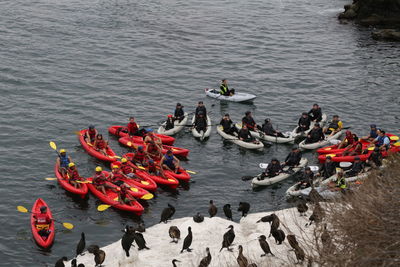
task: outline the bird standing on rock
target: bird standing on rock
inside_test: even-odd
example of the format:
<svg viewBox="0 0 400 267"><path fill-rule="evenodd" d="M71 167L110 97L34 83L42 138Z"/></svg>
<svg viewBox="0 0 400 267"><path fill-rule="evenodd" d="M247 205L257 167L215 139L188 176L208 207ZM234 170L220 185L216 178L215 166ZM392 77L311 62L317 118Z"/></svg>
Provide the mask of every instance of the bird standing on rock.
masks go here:
<svg viewBox="0 0 400 267"><path fill-rule="evenodd" d="M239 254L237 258L237 261L239 265L239 267L246 267L248 266L248 262L247 258L243 255L243 248L240 244L239 247Z"/></svg>
<svg viewBox="0 0 400 267"><path fill-rule="evenodd" d="M94 252L95 257L94 258L95 263L95 267L100 267L101 265L105 260L106 254L103 250L99 249Z"/></svg>
<svg viewBox="0 0 400 267"><path fill-rule="evenodd" d="M233 220L232 215L231 205L229 204L225 204L223 207L223 209L224 213L227 218L227 219L232 220Z"/></svg>
<svg viewBox="0 0 400 267"><path fill-rule="evenodd" d="M191 249L190 248L192 241L193 236L192 235L191 227L189 225L188 230L188 234L185 238L183 243L183 247L181 251L181 254L184 250L188 250L186 251L190 252L193 250Z"/></svg>
<svg viewBox="0 0 400 267"><path fill-rule="evenodd" d="M193 217L194 222L199 223L203 222L204 220L204 216L199 213L198 213L194 216Z"/></svg>
<svg viewBox="0 0 400 267"><path fill-rule="evenodd" d="M308 226L312 224L312 222L318 223L322 221L323 216L325 215L324 211L318 202L315 205L312 215L309 217L309 221L311 221L305 226L309 225Z"/></svg>
<svg viewBox="0 0 400 267"><path fill-rule="evenodd" d="M264 235L260 235L262 236L258 236L260 237L258 238L261 249L264 251L264 254L261 255L261 257L268 255L266 254L271 254L273 256L275 255L271 252L268 242L266 240L266 236Z"/></svg>
<svg viewBox="0 0 400 267"><path fill-rule="evenodd" d="M250 204L246 202L240 202L239 205L238 211L242 211L242 217L248 216L247 215L250 209Z"/></svg>
<svg viewBox="0 0 400 267"><path fill-rule="evenodd" d="M85 242L85 235L83 231L81 234L81 238L77 245L76 250L76 258L78 255L82 255L83 252L85 248L86 243Z"/></svg>
<svg viewBox="0 0 400 267"><path fill-rule="evenodd" d="M275 214L271 214L271 215L264 216L260 219L257 221L255 222L258 223L263 222L267 222L271 223Z"/></svg>
<svg viewBox="0 0 400 267"><path fill-rule="evenodd" d="M278 230L280 223L279 217L277 215L273 214L271 214L272 218L270 232L269 238L271 236L272 232Z"/></svg>
<svg viewBox="0 0 400 267"><path fill-rule="evenodd" d="M210 200L209 203L209 207L208 211L211 219L213 217L217 214L217 207L214 205L213 200Z"/></svg>
<svg viewBox="0 0 400 267"><path fill-rule="evenodd" d="M176 262L181 262L179 260L175 259L172 260L173 267L177 267Z"/></svg>
<svg viewBox="0 0 400 267"><path fill-rule="evenodd" d="M305 253L303 249L301 248L299 247L301 246L296 246L294 250L296 257L296 258L298 261L298 263L300 263L304 261L305 259Z"/></svg>
<svg viewBox="0 0 400 267"><path fill-rule="evenodd" d="M231 225L226 229L230 229L223 235L222 247L221 246L220 253L223 249L223 248L227 248L228 251L233 251L230 248L230 246L233 242L235 238L235 234L233 225Z"/></svg>
<svg viewBox="0 0 400 267"><path fill-rule="evenodd" d="M134 239L136 243L138 246L138 250L147 249L151 249L146 246L146 242L143 236L144 235L139 232L135 230L135 232L133 234Z"/></svg>
<svg viewBox="0 0 400 267"><path fill-rule="evenodd" d="M177 226L171 226L169 229L169 236L172 238L172 242L177 243L180 238L180 231Z"/></svg>
<svg viewBox="0 0 400 267"><path fill-rule="evenodd" d="M297 209L300 214L300 216L306 215L304 214L308 211L308 207L307 204L303 201L301 201L301 202L297 204Z"/></svg>
<svg viewBox="0 0 400 267"><path fill-rule="evenodd" d="M273 238L274 236L275 241L278 245L282 244L282 243L285 239L285 233L280 229L276 230L273 230L272 233Z"/></svg>
<svg viewBox="0 0 400 267"><path fill-rule="evenodd" d="M128 257L130 256L129 252L133 242L134 241L134 237L131 231L130 232L130 228L127 224L125 230L125 231L123 236L121 240L121 244L126 254L126 257Z"/></svg>
<svg viewBox="0 0 400 267"><path fill-rule="evenodd" d="M75 257L71 262L71 267L77 267L77 261Z"/></svg>
<svg viewBox="0 0 400 267"><path fill-rule="evenodd" d="M55 264L55 267L65 267L64 261L67 261L68 260L67 257L63 256L65 257L60 258Z"/></svg>
<svg viewBox="0 0 400 267"><path fill-rule="evenodd" d="M175 207L168 203L168 207L163 210L161 216L160 223L162 222L167 223L168 219L169 219L174 215L175 211Z"/></svg>
<svg viewBox="0 0 400 267"><path fill-rule="evenodd" d="M298 246L298 243L294 234L289 234L287 235L287 239L288 241L290 246L294 249Z"/></svg>
<svg viewBox="0 0 400 267"><path fill-rule="evenodd" d="M198 267L208 267L210 263L212 258L211 255L209 248L208 247L206 248L207 256L202 259Z"/></svg>

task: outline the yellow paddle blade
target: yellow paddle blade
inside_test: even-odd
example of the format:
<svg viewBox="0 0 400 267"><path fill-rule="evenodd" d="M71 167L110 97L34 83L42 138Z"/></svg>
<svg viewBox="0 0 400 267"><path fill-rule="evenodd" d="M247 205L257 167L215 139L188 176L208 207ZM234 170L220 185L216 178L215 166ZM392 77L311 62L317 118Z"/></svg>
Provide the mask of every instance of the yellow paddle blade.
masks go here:
<svg viewBox="0 0 400 267"><path fill-rule="evenodd" d="M327 154L326 157L330 156L331 157L335 157L337 155L335 154Z"/></svg>
<svg viewBox="0 0 400 267"><path fill-rule="evenodd" d="M28 211L25 207L21 206L17 206L17 210L20 212L27 213Z"/></svg>
<svg viewBox="0 0 400 267"><path fill-rule="evenodd" d="M196 172L188 170L185 171L192 174L198 174Z"/></svg>
<svg viewBox="0 0 400 267"><path fill-rule="evenodd" d="M330 147L328 147L323 150L328 150L326 151L333 149Z"/></svg>
<svg viewBox="0 0 400 267"><path fill-rule="evenodd" d="M121 159L121 157L116 155L114 156L109 156L112 158L116 158Z"/></svg>
<svg viewBox="0 0 400 267"><path fill-rule="evenodd" d="M178 151L178 149L172 148L172 151Z"/></svg>
<svg viewBox="0 0 400 267"><path fill-rule="evenodd" d="M54 150L57 150L57 148L56 144L52 141L49 142L50 147Z"/></svg>
<svg viewBox="0 0 400 267"><path fill-rule="evenodd" d="M394 141L398 141L399 140L399 136L390 136L390 140Z"/></svg>
<svg viewBox="0 0 400 267"><path fill-rule="evenodd" d="M65 227L65 228L70 230L74 228L74 225L70 223L65 222L61 224Z"/></svg>
<svg viewBox="0 0 400 267"><path fill-rule="evenodd" d="M104 211L110 207L111 207L111 205L101 204L103 205L99 205L97 208L98 211Z"/></svg>
<svg viewBox="0 0 400 267"><path fill-rule="evenodd" d="M82 134L78 131L74 131L74 134L79 135L80 135Z"/></svg>
<svg viewBox="0 0 400 267"><path fill-rule="evenodd" d="M79 183L85 184L92 183L92 181L86 181L88 180L84 181L77 180L76 182Z"/></svg>
<svg viewBox="0 0 400 267"><path fill-rule="evenodd" d="M374 150L375 147L373 146L371 147L370 147L367 149L371 151Z"/></svg>
<svg viewBox="0 0 400 267"><path fill-rule="evenodd" d="M117 197L112 200L117 201L118 201L119 197Z"/></svg>
<svg viewBox="0 0 400 267"><path fill-rule="evenodd" d="M141 184L147 185L151 184L149 182L145 181L141 181Z"/></svg>
<svg viewBox="0 0 400 267"><path fill-rule="evenodd" d="M153 194L149 193L144 195L140 198L144 200L149 200L153 198L155 196Z"/></svg>
<svg viewBox="0 0 400 267"><path fill-rule="evenodd" d="M132 187L129 189L134 192L138 192L140 190L136 189L138 188Z"/></svg>
<svg viewBox="0 0 400 267"><path fill-rule="evenodd" d="M168 178L168 181L173 182L175 182L175 180L170 178Z"/></svg>
<svg viewBox="0 0 400 267"><path fill-rule="evenodd" d="M132 144L129 140L127 143L127 144L129 147L133 145Z"/></svg>
<svg viewBox="0 0 400 267"><path fill-rule="evenodd" d="M57 178L52 177L48 177L46 178L44 179L46 180L50 180L48 181L57 180Z"/></svg>
<svg viewBox="0 0 400 267"><path fill-rule="evenodd" d="M139 169L145 170L146 169L142 166L138 166Z"/></svg>
<svg viewBox="0 0 400 267"><path fill-rule="evenodd" d="M396 142L395 144L394 142L394 146L398 147L399 145L400 147L400 142Z"/></svg>

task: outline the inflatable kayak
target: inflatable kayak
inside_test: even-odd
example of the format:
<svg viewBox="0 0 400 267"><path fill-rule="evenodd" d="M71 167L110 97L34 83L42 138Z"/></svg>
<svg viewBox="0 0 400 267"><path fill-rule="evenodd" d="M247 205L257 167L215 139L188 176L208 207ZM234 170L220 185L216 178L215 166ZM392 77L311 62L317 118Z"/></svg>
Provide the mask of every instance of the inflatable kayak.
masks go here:
<svg viewBox="0 0 400 267"><path fill-rule="evenodd" d="M106 150L107 155L105 155L94 148L92 144L87 143L84 138L84 134L86 133L87 129L85 129L80 131L80 135L78 137L81 144L85 151L90 155L100 160L105 161L112 162L116 161L118 157L110 147L108 144Z"/></svg>
<svg viewBox="0 0 400 267"><path fill-rule="evenodd" d="M294 139L296 138L290 136L283 133L283 135L287 137L278 137L267 135L262 132L258 131L250 131L251 136L260 139L270 142L279 143L294 143ZM242 127L242 123L236 123L235 126L239 131Z"/></svg>
<svg viewBox="0 0 400 267"><path fill-rule="evenodd" d="M57 162L54 169L56 177L60 186L69 192L79 195L83 198L85 197L88 192L88 188L86 184L80 184L80 188L76 188L71 184L69 182L69 178L67 177L63 177L59 170Z"/></svg>
<svg viewBox="0 0 400 267"><path fill-rule="evenodd" d="M198 132L195 128L194 126L192 129L192 135L196 138L200 138L200 140L204 140L206 138L210 136L211 130L211 120L209 116L207 114L207 128L205 132L203 131ZM194 125L195 120L195 116L193 116L192 121L192 125Z"/></svg>
<svg viewBox="0 0 400 267"><path fill-rule="evenodd" d="M40 229L37 229L41 226L37 226L36 223L35 215L40 213L40 207L43 206L47 207L47 213L50 219L53 219L53 217L50 209L46 202L42 199L38 198L35 202L32 208L31 213L31 229L33 237L35 241L39 246L43 248L47 248L51 247L54 241L55 235L55 228L54 221L51 221L50 225L49 225L47 229L51 231L47 237L43 237L38 233Z"/></svg>
<svg viewBox="0 0 400 267"><path fill-rule="evenodd" d="M125 126L110 126L108 129L109 133L116 136L123 137L128 136L127 131L127 127ZM154 135L160 138L162 143L166 145L173 145L175 138L167 135L161 134L156 134ZM133 136L134 139L136 143L143 143L143 137L139 136Z"/></svg>
<svg viewBox="0 0 400 267"><path fill-rule="evenodd" d="M184 117L180 122L176 120L174 123L174 128L167 130L165 130L165 126L166 124L165 122L157 129L158 134L161 134L169 136L174 135L181 131L186 125L188 120L188 114L186 113L185 112Z"/></svg>
<svg viewBox="0 0 400 267"><path fill-rule="evenodd" d="M264 148L264 144L262 142L258 142L258 144L250 142L246 142L241 140L237 137L237 134L233 135L228 134L223 131L223 127L221 126L217 126L217 132L222 136L224 140L227 140L240 146L247 149L252 149L261 150Z"/></svg>
<svg viewBox="0 0 400 267"><path fill-rule="evenodd" d="M95 188L95 186L89 183L88 186L89 190L98 198L104 203L110 205L111 205L115 208L118 209L135 213L135 214L140 216L143 212L144 209L142 205L134 198L132 198L132 202L131 203L132 205L123 204L119 203L118 198L118 194L110 190L106 190L106 195L105 195L100 191ZM87 180L92 181L92 177Z"/></svg>
<svg viewBox="0 0 400 267"><path fill-rule="evenodd" d="M316 149L320 147L326 146L326 145L330 144L330 140L337 139L342 135L343 131L344 130L342 130L331 136L325 136L325 139L322 141L317 142L313 143L306 144L305 141L307 140L303 140L303 141L299 143L299 148L303 150L311 150Z"/></svg>
<svg viewBox="0 0 400 267"><path fill-rule="evenodd" d="M144 172L136 171L135 173L137 177L130 179L122 179L120 180L124 182L132 187L139 187L146 190L151 191L155 191L157 188L157 184ZM111 169L115 165L119 166L120 168L121 162L117 161L118 162L113 162L111 165Z"/></svg>
<svg viewBox="0 0 400 267"><path fill-rule="evenodd" d="M166 145L162 145L162 154L166 154L167 151L170 150L172 151L174 155L180 156L183 157L188 157L190 150L182 148L171 146ZM143 150L144 148L145 150L146 146L143 142L139 143L135 142L135 139L127 136L128 137L123 137L118 140L119 142L120 143L125 146L132 147L135 149L139 148L137 147L139 146L143 146ZM131 145L131 146L128 145L129 141Z"/></svg>
<svg viewBox="0 0 400 267"><path fill-rule="evenodd" d="M298 126L296 126L292 132L291 131L290 135L292 138L296 138L302 136L307 136L307 135L311 130L314 126L315 124L315 122L311 122L310 124L310 128L307 130L306 131L297 133ZM322 128L325 123L327 119L327 115L324 113L323 112L322 118L323 119L319 122L321 127Z"/></svg>
<svg viewBox="0 0 400 267"><path fill-rule="evenodd" d="M259 187L262 186L268 186L282 181L292 176L301 170L307 165L308 161L306 158L301 158L300 163L298 167L294 167L290 171L288 166L283 167L283 172L276 176L270 178L266 177L263 179L261 178L261 174L260 174L253 178L251 184L253 188Z"/></svg>
<svg viewBox="0 0 400 267"><path fill-rule="evenodd" d="M205 94L210 97L216 99L223 100L223 101L242 102L248 102L253 101L256 97L256 95L251 94L247 93L237 92L232 96L225 96L220 94L218 89L206 88L205 90Z"/></svg>

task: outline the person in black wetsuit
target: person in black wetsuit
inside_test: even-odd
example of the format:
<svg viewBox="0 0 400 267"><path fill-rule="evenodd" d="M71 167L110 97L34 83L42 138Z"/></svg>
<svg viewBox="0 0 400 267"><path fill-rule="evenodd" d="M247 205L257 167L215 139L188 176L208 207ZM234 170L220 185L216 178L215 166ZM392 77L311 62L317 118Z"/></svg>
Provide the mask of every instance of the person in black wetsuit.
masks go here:
<svg viewBox="0 0 400 267"><path fill-rule="evenodd" d="M285 138L285 136L280 132L274 129L270 119L268 118L266 119L265 119L264 123L261 128L261 131L265 134L270 136L274 136L281 137Z"/></svg>
<svg viewBox="0 0 400 267"><path fill-rule="evenodd" d="M320 122L322 119L322 111L318 104L314 104L312 108L308 113L308 115L310 119L310 121L316 122Z"/></svg>
<svg viewBox="0 0 400 267"><path fill-rule="evenodd" d="M251 135L249 130L248 130L246 125L245 126L244 124L238 133L238 138L243 141L246 142L253 142L254 140L254 139Z"/></svg>
<svg viewBox="0 0 400 267"><path fill-rule="evenodd" d="M206 107L204 105L203 101L199 101L198 104L197 108L196 106L195 114L196 118L200 113L200 112L204 115L202 116L206 116L207 112Z"/></svg>
<svg viewBox="0 0 400 267"><path fill-rule="evenodd" d="M302 132L307 131L310 127L311 122L309 117L307 113L305 112L303 112L301 117L300 118L298 122L298 127L296 131L296 133L298 133Z"/></svg>
<svg viewBox="0 0 400 267"><path fill-rule="evenodd" d="M167 118L167 120L164 128L165 128L166 131L174 128L174 119L172 115L170 113Z"/></svg>
<svg viewBox="0 0 400 267"><path fill-rule="evenodd" d="M293 167L299 165L302 155L302 154L297 145L294 145L292 148L292 150L287 156L283 165L284 166L288 166Z"/></svg>
<svg viewBox="0 0 400 267"><path fill-rule="evenodd" d="M325 137L321 127L319 123L315 123L314 127L313 128L308 134L305 141L306 144L315 143L324 140Z"/></svg>
<svg viewBox="0 0 400 267"><path fill-rule="evenodd" d="M344 175L347 177L352 177L357 175L363 171L364 167L364 165L361 161L359 156L356 156L354 159L353 165L350 171L349 171Z"/></svg>
<svg viewBox="0 0 400 267"><path fill-rule="evenodd" d="M371 153L366 162L366 164L372 167L373 168L377 168L381 166L382 166L382 158L381 149L380 151L379 147L375 147L373 152Z"/></svg>
<svg viewBox="0 0 400 267"><path fill-rule="evenodd" d="M318 175L319 175L325 178L325 179L330 177L336 173L336 171L337 163L332 161L331 158L332 160L331 156L327 156L326 159L325 163L323 163L318 173Z"/></svg>
<svg viewBox="0 0 400 267"><path fill-rule="evenodd" d="M248 111L245 113L245 117L242 118L242 125L244 125L246 126L248 130L252 131L256 131L257 127L257 125L254 120L250 111Z"/></svg>
<svg viewBox="0 0 400 267"><path fill-rule="evenodd" d="M302 189L309 187L313 184L314 174L311 170L311 168L310 167L306 167L302 175L302 177L300 181L297 186L297 190Z"/></svg>
<svg viewBox="0 0 400 267"><path fill-rule="evenodd" d="M184 113L183 106L179 103L177 103L176 106L176 108L174 112L174 116L173 118L174 120L178 120L179 122L183 120L184 118Z"/></svg>
<svg viewBox="0 0 400 267"><path fill-rule="evenodd" d="M282 168L280 162L275 158L274 157L268 165L264 172L261 176L262 177L274 177L281 173L282 172Z"/></svg>
<svg viewBox="0 0 400 267"><path fill-rule="evenodd" d="M232 125L233 123L231 119L230 118L229 114L225 114L223 118L221 119L220 124L223 127L223 131L227 134L234 135L235 132L238 133L238 131L235 126Z"/></svg>
<svg viewBox="0 0 400 267"><path fill-rule="evenodd" d="M194 125L195 129L200 133L202 131L204 131L204 133L207 129L207 120L203 113L204 112L199 112L199 113L195 120Z"/></svg>

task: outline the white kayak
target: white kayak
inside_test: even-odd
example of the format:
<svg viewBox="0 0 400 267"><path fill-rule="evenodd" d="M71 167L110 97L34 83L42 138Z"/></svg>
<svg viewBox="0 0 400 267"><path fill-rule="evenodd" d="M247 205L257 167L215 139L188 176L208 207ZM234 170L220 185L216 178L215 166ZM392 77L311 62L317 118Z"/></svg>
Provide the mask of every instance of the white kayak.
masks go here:
<svg viewBox="0 0 400 267"><path fill-rule="evenodd" d="M301 136L306 136L311 130L314 127L315 123L316 122L311 122L310 125L309 129L306 131L297 133L298 126L294 128L290 135L293 139L294 138ZM327 119L327 116L324 112L322 115L322 120L319 122L321 127L322 128L325 123Z"/></svg>
<svg viewBox="0 0 400 267"><path fill-rule="evenodd" d="M233 135L228 134L223 131L223 127L219 125L218 127L217 125L217 131L224 139L236 144L239 146L240 146L247 149L252 149L261 150L264 148L264 144L263 143L258 141L258 143L248 142L243 141L238 138L236 133Z"/></svg>
<svg viewBox="0 0 400 267"><path fill-rule="evenodd" d="M232 96L225 96L220 94L218 89L206 88L205 90L205 94L210 97L217 99L226 101L239 102L244 102L248 101L249 102L255 99L256 97L256 95L251 94L247 93L237 92Z"/></svg>
<svg viewBox="0 0 400 267"><path fill-rule="evenodd" d="M268 186L282 181L292 176L298 172L307 165L308 161L306 158L301 158L300 163L297 167L292 168L292 171L289 171L289 167L287 166L286 166L282 169L287 172L280 173L279 175L270 178L266 177L263 179L261 179L261 174L260 174L253 178L251 183L253 188L263 186Z"/></svg>
<svg viewBox="0 0 400 267"><path fill-rule="evenodd" d="M286 136L288 137L278 137L267 135L260 131L250 131L250 133L253 137L267 141L277 143L294 143L294 140L295 138L285 134L284 132L283 135ZM242 127L242 123L236 123L235 126L239 131Z"/></svg>
<svg viewBox="0 0 400 267"><path fill-rule="evenodd" d="M182 130L185 126L187 122L188 118L188 114L186 112L182 121L176 121L174 122L174 126L172 129L166 130L165 129L166 122L165 122L157 129L158 134L161 134L170 136L175 134Z"/></svg>
<svg viewBox="0 0 400 267"><path fill-rule="evenodd" d="M331 144L331 142L329 141L336 139L340 138L340 137L344 131L342 130L331 136L325 136L325 139L321 141L313 143L306 144L305 141L307 140L303 140L303 141L299 143L299 148L302 150L311 150L326 146Z"/></svg>
<svg viewBox="0 0 400 267"><path fill-rule="evenodd" d="M210 136L211 130L211 120L209 116L207 114L207 127L206 131L202 131L198 132L195 128L194 126L192 129L192 135L196 138L200 138L200 140L204 140L206 138ZM195 121L195 116L193 116L192 123L193 125Z"/></svg>

